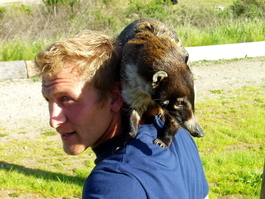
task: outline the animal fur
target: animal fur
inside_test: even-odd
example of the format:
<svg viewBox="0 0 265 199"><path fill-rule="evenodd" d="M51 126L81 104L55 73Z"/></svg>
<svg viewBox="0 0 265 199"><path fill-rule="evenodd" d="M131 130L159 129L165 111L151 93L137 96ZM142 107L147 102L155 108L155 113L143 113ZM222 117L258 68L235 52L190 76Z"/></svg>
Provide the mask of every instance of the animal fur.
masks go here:
<svg viewBox="0 0 265 199"><path fill-rule="evenodd" d="M122 95L125 101L122 112L123 116L123 123L125 128L120 141L117 145L117 150L129 141L136 136L139 122L144 115L153 114L158 114L164 119L165 123L163 128L158 134L158 136L153 143L165 148L169 147L177 131L181 126L187 130L192 136L198 137L202 137L204 134L196 119L194 111L194 84L193 77L189 65L189 56L175 32L157 20L151 19L141 19L133 22L126 27L117 38L117 43L120 47L120 52L122 55L120 74L122 86Z"/></svg>

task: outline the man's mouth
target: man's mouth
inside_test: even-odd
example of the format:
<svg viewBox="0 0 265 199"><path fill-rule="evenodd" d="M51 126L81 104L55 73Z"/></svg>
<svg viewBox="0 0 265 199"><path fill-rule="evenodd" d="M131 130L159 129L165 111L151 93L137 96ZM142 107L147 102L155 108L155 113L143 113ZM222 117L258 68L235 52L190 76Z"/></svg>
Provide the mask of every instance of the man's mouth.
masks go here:
<svg viewBox="0 0 265 199"><path fill-rule="evenodd" d="M73 136L76 132L73 132L69 133L65 133L61 134L62 139L64 140L68 139Z"/></svg>

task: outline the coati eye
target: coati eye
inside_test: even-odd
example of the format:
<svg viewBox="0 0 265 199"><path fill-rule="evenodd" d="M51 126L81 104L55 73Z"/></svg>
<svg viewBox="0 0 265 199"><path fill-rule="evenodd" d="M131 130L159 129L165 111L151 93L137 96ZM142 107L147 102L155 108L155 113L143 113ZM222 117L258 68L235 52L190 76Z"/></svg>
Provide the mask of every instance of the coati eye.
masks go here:
<svg viewBox="0 0 265 199"><path fill-rule="evenodd" d="M184 101L178 101L178 104L176 104L180 107L182 107L184 105Z"/></svg>
<svg viewBox="0 0 265 199"><path fill-rule="evenodd" d="M179 98L179 100L178 98L175 104L174 103L174 108L177 109L183 107L185 104L185 102L183 98Z"/></svg>
<svg viewBox="0 0 265 199"><path fill-rule="evenodd" d="M183 107L184 103L182 100L181 102L177 102L174 106L174 109L178 109Z"/></svg>

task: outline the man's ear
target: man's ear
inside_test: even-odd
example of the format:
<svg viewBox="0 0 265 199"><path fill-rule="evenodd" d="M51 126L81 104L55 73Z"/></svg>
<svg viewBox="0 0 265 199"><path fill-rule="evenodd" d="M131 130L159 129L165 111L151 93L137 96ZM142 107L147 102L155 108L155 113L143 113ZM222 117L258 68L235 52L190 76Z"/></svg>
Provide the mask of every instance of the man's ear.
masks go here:
<svg viewBox="0 0 265 199"><path fill-rule="evenodd" d="M122 89L121 84L120 82L116 82L114 86L113 87L112 91L110 93L111 100L110 105L111 110L115 112L121 111L120 110L123 104L122 91L121 93Z"/></svg>

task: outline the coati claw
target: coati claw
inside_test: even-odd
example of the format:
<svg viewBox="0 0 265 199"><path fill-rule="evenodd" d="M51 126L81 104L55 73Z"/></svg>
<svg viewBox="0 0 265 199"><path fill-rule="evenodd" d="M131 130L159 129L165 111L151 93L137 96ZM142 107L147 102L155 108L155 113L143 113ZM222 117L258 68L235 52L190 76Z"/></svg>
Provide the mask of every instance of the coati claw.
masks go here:
<svg viewBox="0 0 265 199"><path fill-rule="evenodd" d="M163 148L167 148L167 145L161 140L157 138L157 139L154 140L154 144L159 146Z"/></svg>

